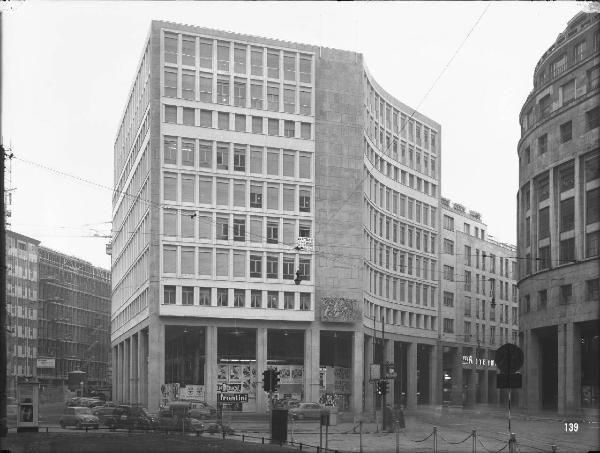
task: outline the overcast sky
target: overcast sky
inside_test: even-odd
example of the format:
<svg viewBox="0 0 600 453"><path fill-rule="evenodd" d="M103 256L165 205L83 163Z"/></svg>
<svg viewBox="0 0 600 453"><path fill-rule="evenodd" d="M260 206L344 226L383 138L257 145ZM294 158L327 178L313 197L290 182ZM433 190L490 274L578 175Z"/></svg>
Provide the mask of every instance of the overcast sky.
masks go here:
<svg viewBox="0 0 600 453"><path fill-rule="evenodd" d="M107 239L90 236L110 233L113 145L119 122L152 18L361 52L372 75L389 93L442 125L442 195L481 213L491 235L504 242L516 243L516 195L518 183L517 144L519 137L518 113L532 86L532 74L537 61L584 4L572 2L504 2L500 3L458 2L339 3L237 2L28 2L3 8L3 102L2 134L5 145L10 144L16 158L12 160L12 204L11 229L41 240L42 244L108 268L111 261L104 251ZM427 97L425 96L485 9L485 14ZM98 187L22 161L32 162L97 183Z"/></svg>

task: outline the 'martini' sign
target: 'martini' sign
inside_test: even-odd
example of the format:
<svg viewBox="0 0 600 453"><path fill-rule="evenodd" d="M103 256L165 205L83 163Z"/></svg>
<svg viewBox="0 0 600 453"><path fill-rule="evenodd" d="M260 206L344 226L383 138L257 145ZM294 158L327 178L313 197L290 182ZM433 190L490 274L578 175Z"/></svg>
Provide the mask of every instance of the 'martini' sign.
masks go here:
<svg viewBox="0 0 600 453"><path fill-rule="evenodd" d="M323 297L321 300L321 320L325 322L353 322L361 319L362 315L358 300L340 297Z"/></svg>

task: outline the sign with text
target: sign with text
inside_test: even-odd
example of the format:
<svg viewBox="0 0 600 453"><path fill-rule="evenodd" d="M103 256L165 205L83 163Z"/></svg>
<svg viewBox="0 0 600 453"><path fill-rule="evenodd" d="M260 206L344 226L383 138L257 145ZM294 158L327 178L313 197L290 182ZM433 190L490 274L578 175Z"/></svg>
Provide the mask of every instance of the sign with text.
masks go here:
<svg viewBox="0 0 600 453"><path fill-rule="evenodd" d="M37 368L55 368L55 358L38 358L37 361Z"/></svg>
<svg viewBox="0 0 600 453"><path fill-rule="evenodd" d="M217 393L217 403L233 403L248 402L249 398L247 393Z"/></svg>
<svg viewBox="0 0 600 453"><path fill-rule="evenodd" d="M370 381L373 381L381 379L381 368L380 364L370 364Z"/></svg>

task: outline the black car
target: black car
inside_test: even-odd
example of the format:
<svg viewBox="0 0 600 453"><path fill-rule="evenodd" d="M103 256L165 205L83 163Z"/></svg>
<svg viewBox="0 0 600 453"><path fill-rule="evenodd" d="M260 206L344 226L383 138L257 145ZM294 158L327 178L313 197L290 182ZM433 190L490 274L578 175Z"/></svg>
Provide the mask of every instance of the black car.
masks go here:
<svg viewBox="0 0 600 453"><path fill-rule="evenodd" d="M96 416L99 420L101 424L109 427L110 428L116 427L117 423L115 416L116 407L102 406L98 406L93 408L92 409L92 414Z"/></svg>
<svg viewBox="0 0 600 453"><path fill-rule="evenodd" d="M112 415L107 415L105 424L106 424L112 428L149 429L154 429L157 427L158 421L157 417L152 414L149 414L145 408L140 406L133 406L121 405L112 409L114 409Z"/></svg>

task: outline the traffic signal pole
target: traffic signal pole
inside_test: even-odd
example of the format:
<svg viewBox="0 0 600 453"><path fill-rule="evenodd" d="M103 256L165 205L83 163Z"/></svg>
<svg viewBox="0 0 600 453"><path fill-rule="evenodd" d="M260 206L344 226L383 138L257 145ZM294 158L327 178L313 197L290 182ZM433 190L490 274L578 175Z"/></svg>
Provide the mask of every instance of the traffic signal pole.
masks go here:
<svg viewBox="0 0 600 453"><path fill-rule="evenodd" d="M381 318L382 330L381 328L382 334L382 359L380 375L384 380L382 396L382 432L387 428L385 415L386 403L387 386L384 384L386 383L385 378L385 364L384 366L385 358L385 317L382 312Z"/></svg>

